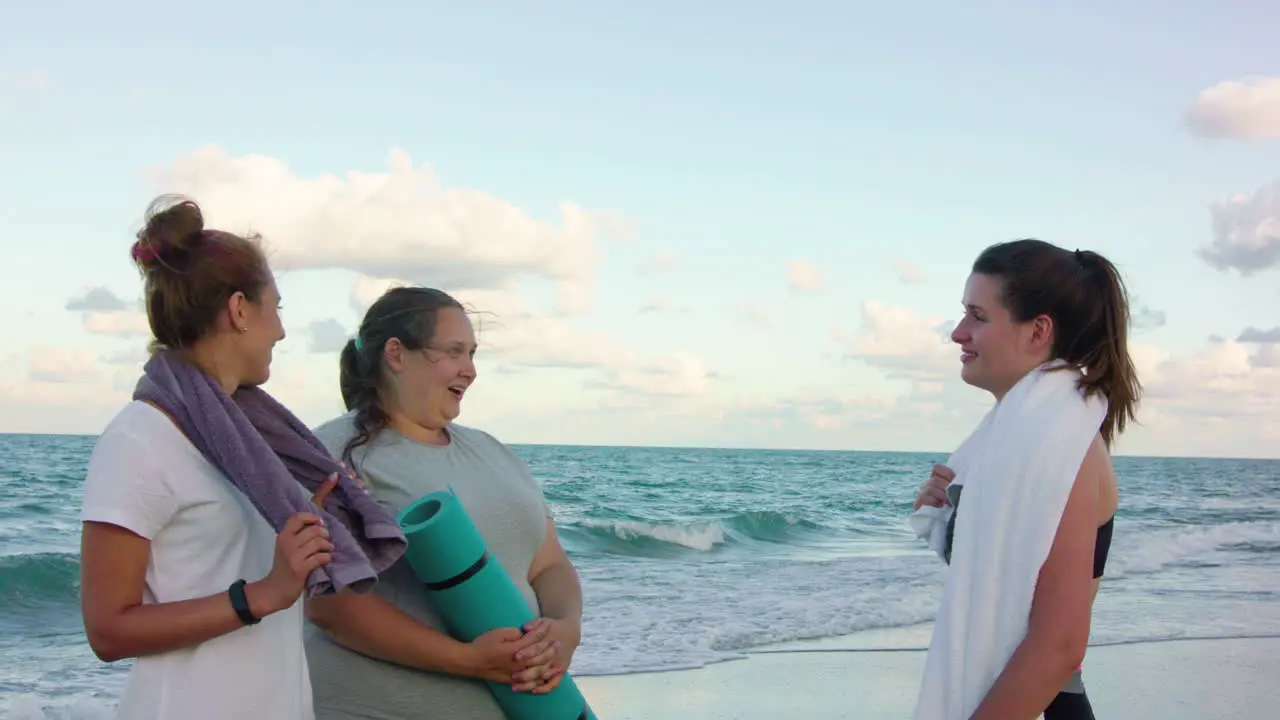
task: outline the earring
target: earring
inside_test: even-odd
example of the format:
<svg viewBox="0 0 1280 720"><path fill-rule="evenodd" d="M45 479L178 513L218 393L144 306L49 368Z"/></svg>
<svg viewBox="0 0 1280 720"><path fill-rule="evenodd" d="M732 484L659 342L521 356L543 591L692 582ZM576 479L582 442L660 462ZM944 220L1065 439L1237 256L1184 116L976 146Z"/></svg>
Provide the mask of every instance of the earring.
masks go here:
<svg viewBox="0 0 1280 720"><path fill-rule="evenodd" d="M237 328L238 331L242 333L247 332L248 329L247 326L242 326Z"/></svg>

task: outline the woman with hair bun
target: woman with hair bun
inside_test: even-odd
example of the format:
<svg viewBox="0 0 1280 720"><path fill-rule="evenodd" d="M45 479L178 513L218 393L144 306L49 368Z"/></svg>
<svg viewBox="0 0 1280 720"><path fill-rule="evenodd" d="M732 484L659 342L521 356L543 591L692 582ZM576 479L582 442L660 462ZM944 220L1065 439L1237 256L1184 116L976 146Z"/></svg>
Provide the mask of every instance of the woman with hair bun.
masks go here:
<svg viewBox="0 0 1280 720"><path fill-rule="evenodd" d="M296 511L277 533L248 496L236 486L190 430L206 420L188 418L182 406L148 401L137 394L110 422L97 441L86 474L82 511L82 613L88 641L96 655L107 663L135 657L116 715L129 720L256 718L311 720L314 716L302 634L302 591L312 571L330 563L335 548L319 513ZM268 380L273 346L285 336L279 312L279 293L257 240L206 228L196 203L162 196L149 209L145 228L139 232L130 255L143 277L154 364L163 353L230 397L243 387L257 387ZM311 499L321 507L337 481L330 477ZM299 489L280 485L271 489L280 496Z"/></svg>

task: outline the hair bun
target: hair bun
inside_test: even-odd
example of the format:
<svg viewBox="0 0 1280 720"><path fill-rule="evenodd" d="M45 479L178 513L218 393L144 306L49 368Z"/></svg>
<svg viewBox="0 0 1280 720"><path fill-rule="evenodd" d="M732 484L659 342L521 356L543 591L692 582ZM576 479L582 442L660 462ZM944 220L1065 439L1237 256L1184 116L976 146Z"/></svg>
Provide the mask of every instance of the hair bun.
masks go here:
<svg viewBox="0 0 1280 720"><path fill-rule="evenodd" d="M203 242L204 221L202 212L197 203L184 197L173 195L165 195L153 200L146 213L146 225L139 231L131 252L132 259L145 273L162 266L173 268L177 264L184 264L187 257Z"/></svg>

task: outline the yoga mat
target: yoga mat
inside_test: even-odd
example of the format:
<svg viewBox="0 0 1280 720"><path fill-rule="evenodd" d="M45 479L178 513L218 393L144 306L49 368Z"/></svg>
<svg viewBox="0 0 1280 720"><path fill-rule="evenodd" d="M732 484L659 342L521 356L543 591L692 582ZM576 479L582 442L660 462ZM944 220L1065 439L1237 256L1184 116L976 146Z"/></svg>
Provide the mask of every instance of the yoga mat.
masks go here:
<svg viewBox="0 0 1280 720"><path fill-rule="evenodd" d="M491 557L482 537L452 490L427 494L406 506L396 518L408 541L405 557L424 587L451 635L466 643L498 626L520 628L536 617L515 585L499 563ZM572 678L566 673L554 691L543 695L513 691L509 684L488 682L489 687L509 720L597 720Z"/></svg>

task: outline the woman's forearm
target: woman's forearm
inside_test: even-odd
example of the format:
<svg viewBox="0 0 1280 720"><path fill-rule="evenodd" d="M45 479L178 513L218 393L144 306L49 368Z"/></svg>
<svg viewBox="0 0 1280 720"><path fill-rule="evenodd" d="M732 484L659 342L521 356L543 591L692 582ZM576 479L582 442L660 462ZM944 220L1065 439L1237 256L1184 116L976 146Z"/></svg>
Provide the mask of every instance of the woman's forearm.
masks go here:
<svg viewBox="0 0 1280 720"><path fill-rule="evenodd" d="M537 597L541 608L541 615L548 618L576 623L581 621L583 606L582 589L578 575L572 563L566 560L548 566L529 582Z"/></svg>
<svg viewBox="0 0 1280 720"><path fill-rule="evenodd" d="M1027 636L1018 647L970 720L1033 720L1039 716L1067 683L1083 659L1083 653L1073 650L1067 642L1052 638L1045 638L1033 634Z"/></svg>
<svg viewBox="0 0 1280 720"><path fill-rule="evenodd" d="M378 596L344 594L307 600L307 613L310 620L338 643L352 650L384 661L437 673L472 677L476 672L467 645L421 623Z"/></svg>
<svg viewBox="0 0 1280 720"><path fill-rule="evenodd" d="M86 618L86 633L91 647L100 660L108 662L157 654L194 646L245 627L235 611L226 592L205 597L168 603L141 604L121 610L108 619ZM249 583L244 590L253 616L262 618L282 609L258 583Z"/></svg>
<svg viewBox="0 0 1280 720"><path fill-rule="evenodd" d="M82 527L81 550L81 608L87 641L96 656L106 662L148 656L191 647L243 628L244 624L236 614L227 590L203 597L171 602L149 603L144 602L145 578L150 556L150 541L121 527L103 522L85 522ZM297 598L282 597L262 579L245 585L245 594L251 614L262 618L292 605Z"/></svg>

